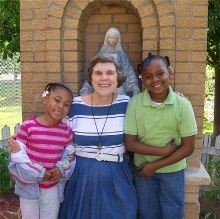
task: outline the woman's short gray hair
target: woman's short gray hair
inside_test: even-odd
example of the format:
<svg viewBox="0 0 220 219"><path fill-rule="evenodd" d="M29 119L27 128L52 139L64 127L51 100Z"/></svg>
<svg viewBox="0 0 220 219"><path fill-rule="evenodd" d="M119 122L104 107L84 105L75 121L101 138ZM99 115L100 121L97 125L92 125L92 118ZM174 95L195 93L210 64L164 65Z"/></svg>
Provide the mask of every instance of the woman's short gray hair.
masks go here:
<svg viewBox="0 0 220 219"><path fill-rule="evenodd" d="M120 65L114 57L110 56L97 55L91 60L86 77L86 78L90 85L93 85L91 84L92 80L92 75L94 66L99 63L113 63L115 65L117 74L117 83L118 81L117 87L120 87L126 80L126 74L121 70L121 66Z"/></svg>

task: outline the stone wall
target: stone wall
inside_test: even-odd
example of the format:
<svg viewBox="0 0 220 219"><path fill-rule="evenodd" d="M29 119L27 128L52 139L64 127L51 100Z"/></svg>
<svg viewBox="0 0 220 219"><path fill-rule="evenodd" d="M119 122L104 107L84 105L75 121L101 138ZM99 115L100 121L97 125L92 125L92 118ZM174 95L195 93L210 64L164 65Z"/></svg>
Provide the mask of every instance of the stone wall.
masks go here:
<svg viewBox="0 0 220 219"><path fill-rule="evenodd" d="M210 183L208 176L200 163L202 140L202 130L204 99L204 92L206 57L206 38L208 5L208 0L124 0L120 1L88 0L21 0L21 33L20 38L21 42L22 94L23 119L42 113L41 94L47 82L60 82L69 86L76 95L83 81L88 65L88 61L98 52L102 45L105 33L109 27L114 26L120 30L122 38L122 45L134 67L136 69L137 63L143 59L149 51L169 56L175 72L175 77L172 85L174 89L183 93L190 99L194 108L199 131L196 137L196 147L194 152L188 159L188 168L186 176L186 218L198 218L199 212L198 193L199 185Z"/></svg>

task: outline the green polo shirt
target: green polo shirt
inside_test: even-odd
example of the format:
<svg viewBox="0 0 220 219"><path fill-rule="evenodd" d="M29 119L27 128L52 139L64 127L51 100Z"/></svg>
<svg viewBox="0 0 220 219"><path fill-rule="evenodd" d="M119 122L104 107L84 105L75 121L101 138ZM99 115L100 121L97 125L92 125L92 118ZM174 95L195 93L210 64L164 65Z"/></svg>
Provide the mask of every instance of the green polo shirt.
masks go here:
<svg viewBox="0 0 220 219"><path fill-rule="evenodd" d="M185 137L195 135L197 132L197 127L193 110L192 106L189 100L179 95L172 91L171 87L169 87L169 93L165 101L159 105L152 101L148 92L146 89L142 93L138 94L131 98L128 105L126 114L125 118L124 129L124 133L132 135L137 135L140 142L147 144L153 145L159 147L163 147L169 142L173 139L175 139L175 143L180 143L181 137ZM168 166L162 168L155 171L158 173L166 173L178 171L186 168L186 159L183 160ZM155 156L136 154L135 152L134 157L134 162L136 166L138 166L146 162L152 162L161 158L160 156Z"/></svg>

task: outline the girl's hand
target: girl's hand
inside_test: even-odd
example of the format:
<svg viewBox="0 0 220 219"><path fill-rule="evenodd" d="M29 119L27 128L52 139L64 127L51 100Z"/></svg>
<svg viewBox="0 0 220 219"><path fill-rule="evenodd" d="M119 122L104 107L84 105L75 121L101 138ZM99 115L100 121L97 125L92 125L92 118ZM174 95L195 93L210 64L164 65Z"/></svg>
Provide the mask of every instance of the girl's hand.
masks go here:
<svg viewBox="0 0 220 219"><path fill-rule="evenodd" d="M46 171L45 172L45 173L41 182L46 182L50 181L51 177L51 175L48 170Z"/></svg>
<svg viewBox="0 0 220 219"><path fill-rule="evenodd" d="M19 152L20 150L20 148L18 142L14 139L16 139L15 136L11 136L8 141L9 151L13 153Z"/></svg>
<svg viewBox="0 0 220 219"><path fill-rule="evenodd" d="M153 175L155 173L156 169L157 168L155 168L153 163L145 163L138 167L139 171L138 170L138 175L142 177L149 177Z"/></svg>
<svg viewBox="0 0 220 219"><path fill-rule="evenodd" d="M177 150L179 148L174 144L174 140L172 140L161 150L164 150L164 156L167 156L171 154Z"/></svg>
<svg viewBox="0 0 220 219"><path fill-rule="evenodd" d="M60 170L56 167L54 167L50 170L47 171L51 174L49 175L51 175L50 182L56 182L60 180L62 176Z"/></svg>

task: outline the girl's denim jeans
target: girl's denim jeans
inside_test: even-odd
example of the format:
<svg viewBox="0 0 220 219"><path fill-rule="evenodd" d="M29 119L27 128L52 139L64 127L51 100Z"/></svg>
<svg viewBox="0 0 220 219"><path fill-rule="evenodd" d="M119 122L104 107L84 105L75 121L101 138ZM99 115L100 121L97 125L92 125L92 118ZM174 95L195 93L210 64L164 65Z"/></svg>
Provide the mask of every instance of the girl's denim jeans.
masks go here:
<svg viewBox="0 0 220 219"><path fill-rule="evenodd" d="M135 172L135 184L137 192L139 209L139 219L183 219L184 209L184 170L180 171L171 173L155 173L153 176L144 178L139 176Z"/></svg>

